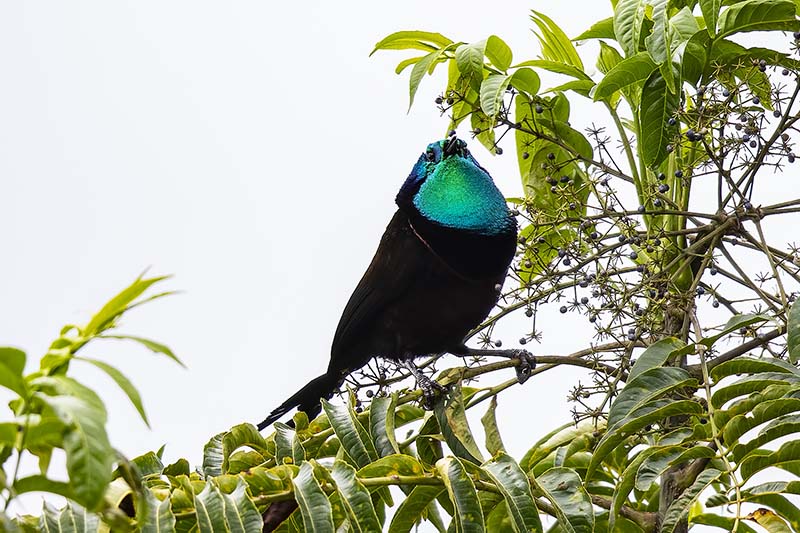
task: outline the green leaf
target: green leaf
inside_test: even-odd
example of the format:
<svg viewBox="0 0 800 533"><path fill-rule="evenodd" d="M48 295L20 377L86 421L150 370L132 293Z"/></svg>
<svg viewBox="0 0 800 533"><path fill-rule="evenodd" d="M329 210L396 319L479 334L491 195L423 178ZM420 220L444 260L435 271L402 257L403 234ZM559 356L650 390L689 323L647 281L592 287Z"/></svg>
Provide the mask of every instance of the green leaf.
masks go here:
<svg viewBox="0 0 800 533"><path fill-rule="evenodd" d="M715 36L717 25L717 21L722 4L722 0L699 0L700 8L703 15L708 33L711 37Z"/></svg>
<svg viewBox="0 0 800 533"><path fill-rule="evenodd" d="M642 90L640 122L639 126L640 136L640 150L646 164L652 168L657 166L667 157L667 146L676 132L666 122L676 113L679 103L679 96L670 92L660 71L653 71L647 79ZM619 5L625 0L621 0Z"/></svg>
<svg viewBox="0 0 800 533"><path fill-rule="evenodd" d="M697 382L686 370L676 367L658 367L645 371L627 383L610 407L608 418L609 427L619 423L633 412L662 397L678 389L697 387Z"/></svg>
<svg viewBox="0 0 800 533"><path fill-rule="evenodd" d="M112 464L116 456L108 440L105 427L107 417L104 405L100 399L92 390L65 376L39 377L31 382L33 388L39 389L35 396L49 407L53 412L67 427L63 437L63 448L66 454L66 466L70 481L75 489L75 501L88 508L95 508L101 500L106 486L111 480Z"/></svg>
<svg viewBox="0 0 800 533"><path fill-rule="evenodd" d="M148 428L150 428L150 424L145 412L140 394L133 384L129 381L127 377L114 367L102 361L90 358L82 357L75 358L86 362L94 366L107 374L120 388L124 392L131 402Z"/></svg>
<svg viewBox="0 0 800 533"><path fill-rule="evenodd" d="M751 314L744 314L740 315L736 315L730 318L721 331L713 335L703 338L702 343L710 348L716 341L732 332L745 328L758 323L770 320L770 317L765 315Z"/></svg>
<svg viewBox="0 0 800 533"><path fill-rule="evenodd" d="M220 492L211 481L207 481L202 491L194 497L198 529L199 533L206 533L225 532L230 531L225 521L224 506L224 501Z"/></svg>
<svg viewBox="0 0 800 533"><path fill-rule="evenodd" d="M395 438L395 412L397 397L395 393L394 395L374 397L370 405L369 418L370 434L379 457L383 457L394 454L399 453L399 448Z"/></svg>
<svg viewBox="0 0 800 533"><path fill-rule="evenodd" d="M671 93L678 93L678 89L672 65L672 32L670 31L668 11L668 0L651 0L650 5L652 9L653 28L651 33L645 39L645 45L653 60L657 64L661 67L661 72L668 88Z"/></svg>
<svg viewBox="0 0 800 533"><path fill-rule="evenodd" d="M531 96L536 95L540 87L540 79L537 73L532 69L524 67L516 69L509 81L512 86L519 91L524 92Z"/></svg>
<svg viewBox="0 0 800 533"><path fill-rule="evenodd" d="M720 408L732 399L762 390L773 384L778 385L789 383L796 384L800 383L800 378L787 373L773 372L764 372L745 377L725 387L717 389L712 395L710 401L715 407Z"/></svg>
<svg viewBox="0 0 800 533"><path fill-rule="evenodd" d="M586 478L591 477L598 465L614 450L633 433L640 430L649 425L663 421L667 417L679 415L700 415L706 412L699 403L691 400L681 400L659 399L631 412L622 420L609 428L598 443L589 463Z"/></svg>
<svg viewBox="0 0 800 533"><path fill-rule="evenodd" d="M544 497L553 505L560 525L565 533L592 533L594 529L594 514L590 497L583 487L580 476L573 469L562 467L556 467L548 470L533 481L534 488L543 493Z"/></svg>
<svg viewBox="0 0 800 533"><path fill-rule="evenodd" d="M477 464L483 463L482 456L470 428L465 412L461 383L457 381L450 388L444 400L437 403L434 409L434 413L441 429L441 433L453 453L457 456Z"/></svg>
<svg viewBox="0 0 800 533"><path fill-rule="evenodd" d="M303 446L294 429L285 424L279 422L275 424L275 443L276 447L275 454L275 459L278 464L284 464L288 461L299 465L305 458L306 454Z"/></svg>
<svg viewBox="0 0 800 533"><path fill-rule="evenodd" d="M578 36L572 39L574 41L581 41L589 39L608 39L612 40L615 39L614 26L614 20L612 16L595 23L587 30L582 33Z"/></svg>
<svg viewBox="0 0 800 533"><path fill-rule="evenodd" d="M237 478L237 485L233 492L227 494L220 490L223 499L225 519L227 523L228 530L234 533L251 533L260 532L263 527L263 520L255 504L248 495L247 490L247 485L241 478Z"/></svg>
<svg viewBox="0 0 800 533"><path fill-rule="evenodd" d="M795 300L791 307L788 316L787 339L787 346L789 359L791 363L796 364L800 359L800 301Z"/></svg>
<svg viewBox="0 0 800 533"><path fill-rule="evenodd" d="M417 485L412 490L398 508L392 518L388 533L409 533L415 525L423 519L425 511L428 507L445 489L439 486Z"/></svg>
<svg viewBox="0 0 800 533"><path fill-rule="evenodd" d="M681 519L687 515L692 504L699 495L712 483L720 476L721 471L711 468L702 472L692 484L683 492L679 498L672 502L665 515L661 528L661 533L673 533L680 523Z"/></svg>
<svg viewBox="0 0 800 533"><path fill-rule="evenodd" d="M206 477L215 477L223 474L222 467L224 462L223 439L227 432L223 432L215 435L208 441L204 447L203 463L202 468Z"/></svg>
<svg viewBox="0 0 800 533"><path fill-rule="evenodd" d="M732 531L735 524L735 518L725 517L716 514L708 513L701 513L703 514L691 515L689 519L691 524L708 525L722 529L727 532ZM751 527L741 522L738 523L738 533L757 533Z"/></svg>
<svg viewBox="0 0 800 533"><path fill-rule="evenodd" d="M332 508L329 500L321 488L313 473L313 466L308 462L304 462L300 467L299 471L292 481L294 487L296 499L301 512L305 531L316 533L334 533Z"/></svg>
<svg viewBox="0 0 800 533"><path fill-rule="evenodd" d="M489 407L481 420L484 430L486 447L491 455L495 455L500 452L504 452L505 448L502 441L496 419L495 414L497 406L497 397L493 395Z"/></svg>
<svg viewBox="0 0 800 533"><path fill-rule="evenodd" d="M436 50L428 54L414 64L409 81L409 105L408 109L410 110L413 105L416 92L423 77L442 55L445 50L441 49L440 50Z"/></svg>
<svg viewBox="0 0 800 533"><path fill-rule="evenodd" d="M511 49L508 46L502 39L492 34L486 41L485 52L486 57L490 60L493 65L502 71L506 71L512 63L513 57Z"/></svg>
<svg viewBox="0 0 800 533"><path fill-rule="evenodd" d="M322 404L324 410L327 415L333 429L340 441L345 452L355 466L364 467L377 458L377 453L371 441L362 437L363 428L352 410L349 406L337 406L323 399Z"/></svg>
<svg viewBox="0 0 800 533"><path fill-rule="evenodd" d="M616 39L619 43L627 57L632 56L638 52L638 47L644 19L647 0L619 0L616 5L613 20L613 26Z"/></svg>
<svg viewBox="0 0 800 533"><path fill-rule="evenodd" d="M501 492L508 507L515 531L521 533L530 531L541 532L542 526L537 509L534 503L528 476L510 456L500 453L482 466L482 470L489 476Z"/></svg>
<svg viewBox="0 0 800 533"><path fill-rule="evenodd" d="M27 394L27 388L22 376L24 371L26 356L24 351L11 347L0 347L0 386L10 389L24 398Z"/></svg>
<svg viewBox="0 0 800 533"><path fill-rule="evenodd" d="M776 451L763 450L765 455L759 455L753 454L743 460L739 466L742 482L744 482L757 473L769 467L786 468L787 466L793 470L800 458L800 440L793 440L785 443Z"/></svg>
<svg viewBox="0 0 800 533"><path fill-rule="evenodd" d="M356 477L356 471L348 464L342 461L336 461L331 472L331 476L335 482L343 504L350 520L351 527L355 533L379 531L382 529L375 511L369 492Z"/></svg>
<svg viewBox="0 0 800 533"><path fill-rule="evenodd" d="M486 40L468 44L463 44L457 47L455 53L455 57L458 69L471 87L478 93L480 90L480 86L484 77L484 57L486 44Z"/></svg>
<svg viewBox="0 0 800 533"><path fill-rule="evenodd" d="M672 353L686 346L683 342L676 338L672 337L668 337L660 340L649 346L637 359L630 371L628 378L629 382L648 370L663 366L669 358Z"/></svg>
<svg viewBox="0 0 800 533"><path fill-rule="evenodd" d="M74 492L69 483L49 479L43 475L33 475L16 480L13 485L14 491L18 495L30 492L45 492L62 496L68 499L74 499Z"/></svg>
<svg viewBox="0 0 800 533"><path fill-rule="evenodd" d="M251 448L259 453L266 458L271 455L267 449L267 445L264 439L253 424L245 423L232 427L222 438L222 447L223 461L221 467L222 473L227 473L229 469L229 459L235 450L245 446ZM295 456L294 460L299 463L305 458L300 451L299 458Z"/></svg>
<svg viewBox="0 0 800 533"><path fill-rule="evenodd" d="M559 140L570 149L575 156L579 156L585 159L591 159L593 155L593 150L592 146L583 134L572 128L565 122L550 119L550 117L542 116L537 121L551 131L554 137Z"/></svg>
<svg viewBox="0 0 800 533"><path fill-rule="evenodd" d="M543 58L549 60L573 66L583 72L583 63L574 46L563 30L548 17L542 13L532 10L531 20L535 23L538 28L539 32L535 32L540 42Z"/></svg>
<svg viewBox="0 0 800 533"><path fill-rule="evenodd" d="M440 49L453 43L450 39L438 33L419 31L399 31L389 35L376 44L370 56L379 50L396 50L415 49L429 51Z"/></svg>
<svg viewBox="0 0 800 533"><path fill-rule="evenodd" d="M605 76L616 66L624 60L616 48L608 45L603 41L600 41L600 52L598 56L597 65L598 68Z"/></svg>
<svg viewBox="0 0 800 533"><path fill-rule="evenodd" d="M604 429L602 423L596 426L593 422L585 421L578 424L570 423L564 425L554 430L543 437L530 448L519 463L522 469L526 471L530 470L540 461L548 456L555 450L560 447L584 436L593 434Z"/></svg>
<svg viewBox="0 0 800 533"><path fill-rule="evenodd" d="M681 464L693 459L714 457L715 453L712 449L706 446L697 446L687 449L680 446L669 446L664 448L658 449L655 453L649 454L647 456L638 469L635 481L635 488L642 492L649 491L651 487L662 475L669 467L677 464Z"/></svg>
<svg viewBox="0 0 800 533"><path fill-rule="evenodd" d="M137 498L136 515L137 529L143 533L163 533L175 531L176 520L173 512L171 508L171 499L167 498L161 501L157 498L150 489L144 487L144 492Z"/></svg>
<svg viewBox="0 0 800 533"><path fill-rule="evenodd" d="M359 478L385 477L394 475L403 476L413 476L422 475L425 470L417 459L411 456L403 454L397 454L384 457L365 466L358 471Z"/></svg>
<svg viewBox="0 0 800 533"><path fill-rule="evenodd" d="M95 514L89 512L81 506L71 502L67 502L65 506L59 511L46 502L45 501L39 523L39 530L46 532L71 533L93 533L97 532L100 525L99 517Z"/></svg>
<svg viewBox="0 0 800 533"><path fill-rule="evenodd" d="M152 340L136 336L126 335L101 335L103 336L100 338L109 339L132 340L142 345L153 352L163 354L185 368L186 366L172 351L170 348L165 345Z"/></svg>
<svg viewBox="0 0 800 533"><path fill-rule="evenodd" d="M774 512L768 509L761 508L749 514L746 518L754 521L770 533L792 533L792 531L786 523Z"/></svg>
<svg viewBox="0 0 800 533"><path fill-rule="evenodd" d="M85 327L81 328L81 332L84 337L89 337L95 335L113 327L114 321L122 314L129 309L132 303L149 288L153 285L161 281L169 278L169 276L160 276L162 277L146 278L139 277L130 285L106 303L97 314L94 315L90 321Z"/></svg>
<svg viewBox="0 0 800 533"><path fill-rule="evenodd" d="M491 74L481 83L480 92L480 101L482 110L489 118L493 122L503 106L503 99L510 80L512 76L501 74Z"/></svg>
<svg viewBox="0 0 800 533"><path fill-rule="evenodd" d="M796 31L800 25L796 18L796 8L793 0L746 0L730 7L721 14L718 21L718 38L722 38L735 33L758 31Z"/></svg>
<svg viewBox="0 0 800 533"><path fill-rule="evenodd" d="M454 520L458 523L457 530L466 533L482 533L484 529L484 518L474 484L459 459L454 457L446 457L436 462L436 468L444 483L450 499L454 505L455 511Z"/></svg>

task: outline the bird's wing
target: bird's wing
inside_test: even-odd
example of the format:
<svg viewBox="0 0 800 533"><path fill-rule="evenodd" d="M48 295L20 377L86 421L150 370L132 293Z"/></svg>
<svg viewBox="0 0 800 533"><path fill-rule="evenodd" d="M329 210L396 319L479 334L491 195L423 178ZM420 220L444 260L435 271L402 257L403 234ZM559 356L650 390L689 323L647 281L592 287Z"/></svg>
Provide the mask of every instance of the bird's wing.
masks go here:
<svg viewBox="0 0 800 533"><path fill-rule="evenodd" d="M348 349L363 335L368 335L374 321L380 319L382 311L407 292L417 278L425 274L424 270L429 261L419 261L420 253L430 253L411 227L405 214L398 210L388 225L373 259L351 296L342 314L332 342L331 366L341 370L349 371L354 369L352 364L346 364L356 357L361 357L365 360L358 365L364 364L369 357L381 354L347 354Z"/></svg>

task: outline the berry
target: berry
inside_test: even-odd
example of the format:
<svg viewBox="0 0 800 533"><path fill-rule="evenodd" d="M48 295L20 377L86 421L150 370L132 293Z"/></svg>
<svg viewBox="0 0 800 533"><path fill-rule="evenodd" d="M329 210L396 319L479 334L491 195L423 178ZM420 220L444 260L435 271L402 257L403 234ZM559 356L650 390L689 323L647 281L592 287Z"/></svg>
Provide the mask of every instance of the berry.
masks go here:
<svg viewBox="0 0 800 533"><path fill-rule="evenodd" d="M436 104L441 105L443 102L443 98L441 97L436 97L435 102Z"/></svg>
<svg viewBox="0 0 800 533"><path fill-rule="evenodd" d="M591 315L589 318L589 322L592 323L596 322L597 318L597 316L595 315Z"/></svg>
<svg viewBox="0 0 800 533"><path fill-rule="evenodd" d="M663 184L659 185L658 189L660 193L664 193L668 192L670 188L668 184Z"/></svg>
<svg viewBox="0 0 800 533"><path fill-rule="evenodd" d="M696 292L698 296L703 296L701 295L705 294L705 290L702 286L698 286L696 289Z"/></svg>
<svg viewBox="0 0 800 533"><path fill-rule="evenodd" d="M503 151L501 147L496 147L495 150L496 155L502 155Z"/></svg>
<svg viewBox="0 0 800 533"><path fill-rule="evenodd" d="M559 310L561 314L563 314L567 313L567 309L568 310L566 306L561 306Z"/></svg>
<svg viewBox="0 0 800 533"><path fill-rule="evenodd" d="M589 237L593 240L597 240L599 237L599 236L598 232L594 231L590 233Z"/></svg>
<svg viewBox="0 0 800 533"><path fill-rule="evenodd" d="M681 178L683 177L683 173L681 170L677 170L674 172L674 176L677 178Z"/></svg>
<svg viewBox="0 0 800 533"><path fill-rule="evenodd" d="M630 259L635 260L638 258L638 253L635 251L631 251L629 255Z"/></svg>
<svg viewBox="0 0 800 533"><path fill-rule="evenodd" d="M788 162L790 163L794 163L795 159L795 155L790 153L787 157Z"/></svg>
<svg viewBox="0 0 800 533"><path fill-rule="evenodd" d="M567 183L569 180L570 179L569 176L565 175L562 175L560 179L561 183Z"/></svg>
<svg viewBox="0 0 800 533"><path fill-rule="evenodd" d="M755 140L751 140L753 141L750 141L749 146L752 148L756 148L757 146L757 142Z"/></svg>
<svg viewBox="0 0 800 533"><path fill-rule="evenodd" d="M662 172L658 174L657 177L658 180L663 181L666 177L664 173Z"/></svg>
<svg viewBox="0 0 800 533"><path fill-rule="evenodd" d="M655 207L659 207L662 205L662 201L658 198L657 198L653 200L653 204Z"/></svg>
<svg viewBox="0 0 800 533"><path fill-rule="evenodd" d="M589 298L585 296L580 299L581 303L585 305L586 304L588 304L589 300Z"/></svg>
<svg viewBox="0 0 800 533"><path fill-rule="evenodd" d="M533 316L533 310L529 308L530 309L526 309L525 313L526 317L530 318L531 317Z"/></svg>
<svg viewBox="0 0 800 533"><path fill-rule="evenodd" d="M498 348L502 347L502 342L501 340L497 340L496 342L495 340L495 346Z"/></svg>
<svg viewBox="0 0 800 533"><path fill-rule="evenodd" d="M536 105L535 107L535 111L537 114L541 114L543 111L543 107L540 105Z"/></svg>
<svg viewBox="0 0 800 533"><path fill-rule="evenodd" d="M752 102L756 105L760 104L760 98L756 96L757 97L753 97Z"/></svg>
<svg viewBox="0 0 800 533"><path fill-rule="evenodd" d="M646 209L644 205L639 205L637 209L638 212L640 213L644 213Z"/></svg>
<svg viewBox="0 0 800 533"><path fill-rule="evenodd" d="M527 339L523 337L519 339L519 344L521 345L525 345L527 343Z"/></svg>
<svg viewBox="0 0 800 533"><path fill-rule="evenodd" d="M716 267L712 267L709 269L709 273L713 276L717 275L718 271Z"/></svg>
<svg viewBox="0 0 800 533"><path fill-rule="evenodd" d="M455 100L451 97L448 97L446 101L448 105L453 105L454 101Z"/></svg>
<svg viewBox="0 0 800 533"><path fill-rule="evenodd" d="M555 158L555 154L552 152L551 152L547 154L547 158L550 160L554 160Z"/></svg>
<svg viewBox="0 0 800 533"><path fill-rule="evenodd" d="M527 152L523 152L522 157L524 159L528 159L529 157L529 153Z"/></svg>
<svg viewBox="0 0 800 533"><path fill-rule="evenodd" d="M712 303L712 307L714 308L718 308L720 304L719 303L717 300L714 300Z"/></svg>
<svg viewBox="0 0 800 533"><path fill-rule="evenodd" d="M668 120L668 125L671 126L675 126L677 121L676 120L674 117L670 117Z"/></svg>
<svg viewBox="0 0 800 533"><path fill-rule="evenodd" d="M789 74L789 70L787 69L783 69L781 73L785 76Z"/></svg>
<svg viewBox="0 0 800 533"><path fill-rule="evenodd" d="M724 89L722 92L723 97L729 97L731 93L730 92L728 89Z"/></svg>
<svg viewBox="0 0 800 533"><path fill-rule="evenodd" d="M565 257L562 262L564 264L562 265L569 266L571 263L571 261L569 257Z"/></svg>

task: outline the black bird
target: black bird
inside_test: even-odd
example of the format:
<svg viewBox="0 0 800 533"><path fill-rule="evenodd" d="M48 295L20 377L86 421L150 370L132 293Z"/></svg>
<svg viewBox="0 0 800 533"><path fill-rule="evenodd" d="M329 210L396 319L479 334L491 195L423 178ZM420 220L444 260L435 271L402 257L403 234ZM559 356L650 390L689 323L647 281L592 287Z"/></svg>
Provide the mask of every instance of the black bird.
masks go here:
<svg viewBox="0 0 800 533"><path fill-rule="evenodd" d="M485 169L480 166L468 150L465 142L452 135L447 139L430 144L418 160L396 197L398 209L389 223L373 259L345 307L333 339L330 361L326 373L312 380L273 411L257 427L262 430L295 407L313 418L320 412L320 398L329 398L341 385L348 374L362 367L373 357L380 357L404 364L413 374L428 398L437 384L420 373L413 363L415 357L444 352L460 355L496 355L521 358L517 376L524 382L534 363L532 356L523 350L478 350L465 347L465 336L487 316L498 300L501 287L516 249L517 227L504 198Z"/></svg>

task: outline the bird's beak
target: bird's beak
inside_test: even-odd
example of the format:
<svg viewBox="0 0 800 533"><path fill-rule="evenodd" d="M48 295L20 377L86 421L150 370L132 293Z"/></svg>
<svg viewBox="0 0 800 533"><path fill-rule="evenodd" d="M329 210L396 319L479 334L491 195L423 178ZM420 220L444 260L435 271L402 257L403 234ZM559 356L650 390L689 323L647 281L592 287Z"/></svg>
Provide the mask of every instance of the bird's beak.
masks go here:
<svg viewBox="0 0 800 533"><path fill-rule="evenodd" d="M443 152L445 157L451 156L457 153L458 147L459 146L458 139L455 135L452 135L447 141L444 148Z"/></svg>

